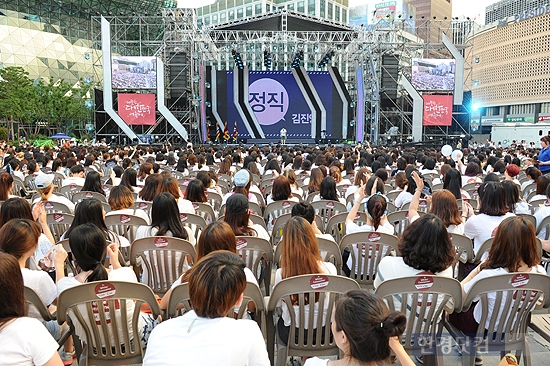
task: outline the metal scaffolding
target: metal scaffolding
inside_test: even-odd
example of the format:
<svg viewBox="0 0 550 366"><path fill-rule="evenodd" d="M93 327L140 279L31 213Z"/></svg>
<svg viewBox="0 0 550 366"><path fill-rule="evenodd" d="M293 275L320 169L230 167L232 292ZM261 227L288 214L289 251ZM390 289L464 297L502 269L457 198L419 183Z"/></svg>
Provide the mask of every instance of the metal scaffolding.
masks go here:
<svg viewBox="0 0 550 366"><path fill-rule="evenodd" d="M157 56L164 61L167 106L187 130L192 142L201 142L205 103L204 96L205 81L203 75L205 68L210 66L217 70L229 70L234 68L233 52L239 52L249 70L289 70L297 53L303 53L301 64L308 70L317 71L324 68L323 59L330 54L328 65L337 67L352 98L352 105L363 99L365 110L362 134L374 143L405 142L412 139L412 101L402 86L401 78L411 78L411 58L453 58L441 40L435 43L426 43L419 36L435 27L440 34L444 32L463 55L469 46L467 36L474 24L470 20L428 20L414 26L409 19L383 19L373 26L356 28L285 10L214 26L198 28L194 9L165 9L155 16L118 16L106 17L112 25L112 53L127 56ZM92 36L95 54L96 81L101 81L101 35L98 17L92 19ZM155 125L142 132L158 135L161 141L177 139L175 132L160 116ZM461 123L453 123L452 127L424 129L424 136L456 135L469 133ZM329 27L335 30L311 31L294 31L287 28L288 17L319 24L323 30ZM246 27L254 29L254 22L274 17L281 17L280 30L234 29ZM362 70L363 85L357 85L357 70ZM472 69L467 59L465 67L465 80ZM382 84L382 77L394 79L390 86ZM396 126L399 132L397 137L386 132ZM350 131L358 123L350 116ZM266 54L271 57L269 66L264 62ZM357 91L362 90L363 97L358 99ZM174 80L180 80L177 89ZM397 67L388 68L388 63Z"/></svg>

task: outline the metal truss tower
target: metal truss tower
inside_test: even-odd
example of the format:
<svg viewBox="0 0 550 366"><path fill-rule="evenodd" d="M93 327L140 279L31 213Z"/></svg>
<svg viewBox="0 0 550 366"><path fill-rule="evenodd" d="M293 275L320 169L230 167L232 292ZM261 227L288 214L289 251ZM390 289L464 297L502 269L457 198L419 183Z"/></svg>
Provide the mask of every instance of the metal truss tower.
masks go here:
<svg viewBox="0 0 550 366"><path fill-rule="evenodd" d="M217 70L231 70L234 66L232 52L239 52L249 70L290 70L296 54L303 51L302 66L311 71L320 71L327 65L337 67L351 96L356 118L350 117L349 128L362 136L348 135L348 139L359 140L368 139L372 142L386 144L391 138L386 132L392 127L397 127L400 135L391 142L406 142L412 140L412 100L402 86L402 77L411 78L411 58L452 58L441 38L435 43L426 43L416 35L435 27L447 36L463 55L469 46L467 36L473 25L473 21L445 20L428 20L421 24L412 25L409 19L383 19L373 26L355 28L284 10L216 26L197 28L194 9L164 9L160 16L118 16L106 17L112 24L112 53L128 56L158 56L164 63L167 106L189 132L190 140L195 143L202 142L205 113L205 88L210 88L204 77L207 65ZM294 31L287 28L288 16L315 23L338 30L326 31ZM423 138L465 134L469 132L461 123L453 123L452 127L423 129ZM99 19L92 18L92 29L95 54L96 77L100 80L100 59L101 49ZM280 30L249 30L255 21L272 17L281 17ZM156 125L144 132L161 135L163 140L175 140L175 131L160 119ZM471 71L468 59L465 66L465 80ZM264 61L266 53L271 57L270 67ZM248 29L234 30L244 24L249 24Z"/></svg>

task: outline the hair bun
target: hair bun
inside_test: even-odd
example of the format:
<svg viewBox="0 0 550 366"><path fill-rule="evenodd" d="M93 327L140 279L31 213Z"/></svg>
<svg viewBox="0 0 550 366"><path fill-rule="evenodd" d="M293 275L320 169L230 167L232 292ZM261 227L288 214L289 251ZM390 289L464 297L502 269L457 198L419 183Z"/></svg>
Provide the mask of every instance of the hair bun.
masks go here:
<svg viewBox="0 0 550 366"><path fill-rule="evenodd" d="M407 320L405 315L400 312L395 311L390 313L388 317L383 321L383 327L384 331L389 337L400 336L402 335L405 329Z"/></svg>

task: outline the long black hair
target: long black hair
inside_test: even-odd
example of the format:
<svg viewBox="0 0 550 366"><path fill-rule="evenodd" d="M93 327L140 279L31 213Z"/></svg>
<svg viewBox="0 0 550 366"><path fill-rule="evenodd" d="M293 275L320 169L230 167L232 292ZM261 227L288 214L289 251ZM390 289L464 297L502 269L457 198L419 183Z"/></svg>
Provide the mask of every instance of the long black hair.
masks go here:
<svg viewBox="0 0 550 366"><path fill-rule="evenodd" d="M69 236L69 244L73 256L74 256L77 267L84 271L94 271L87 277L86 282L102 281L108 279L108 274L103 264L107 253L107 243L102 230L92 223L87 223L74 228Z"/></svg>
<svg viewBox="0 0 550 366"><path fill-rule="evenodd" d="M167 192L163 192L154 197L151 212L151 227L154 227L158 229L156 236L165 236L169 230L171 232L173 237L188 239L188 235L180 220L179 209L174 196Z"/></svg>
<svg viewBox="0 0 550 366"><path fill-rule="evenodd" d="M99 173L94 171L90 171L86 176L82 191L87 191L96 192L101 194L105 196L105 193L102 187Z"/></svg>

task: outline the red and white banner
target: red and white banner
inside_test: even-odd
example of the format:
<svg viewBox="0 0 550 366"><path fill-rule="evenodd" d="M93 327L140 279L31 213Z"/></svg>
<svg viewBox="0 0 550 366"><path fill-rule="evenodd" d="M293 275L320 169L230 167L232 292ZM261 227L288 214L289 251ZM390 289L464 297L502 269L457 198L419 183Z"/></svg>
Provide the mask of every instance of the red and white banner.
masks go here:
<svg viewBox="0 0 550 366"><path fill-rule="evenodd" d="M452 126L452 119L453 95L424 95L423 97L424 103L423 126Z"/></svg>
<svg viewBox="0 0 550 366"><path fill-rule="evenodd" d="M129 125L154 125L156 121L156 113L155 94L126 94L118 93L118 112L122 119Z"/></svg>

